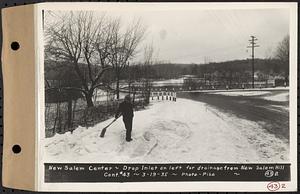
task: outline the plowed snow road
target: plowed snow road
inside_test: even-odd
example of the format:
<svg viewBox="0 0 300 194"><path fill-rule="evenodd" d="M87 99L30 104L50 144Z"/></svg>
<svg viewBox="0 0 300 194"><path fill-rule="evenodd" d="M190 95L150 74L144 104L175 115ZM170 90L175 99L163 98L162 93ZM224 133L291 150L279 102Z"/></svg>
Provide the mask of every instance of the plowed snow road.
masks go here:
<svg viewBox="0 0 300 194"><path fill-rule="evenodd" d="M289 145L287 139L286 128L279 130L279 126L286 126L286 124L281 124L275 120L281 118L283 122L286 117L285 113L277 113L273 111L277 116L273 121L278 127L278 129L266 128L266 124L258 122L263 115L256 110L272 111L264 106L259 108L261 101L253 102L255 104L248 104L246 98L221 97L210 95L204 97L200 97L196 100L178 98L177 102L167 101L152 101L150 106L147 109L135 112L133 124L133 141L129 143L124 141L125 132L124 125L121 118L107 130L105 138L99 138L100 130L114 118L109 119L90 128L78 127L73 133L57 134L53 137L47 138L43 141L45 149L43 156L46 162L149 162L161 163L174 162L275 162L285 162L289 160ZM268 111L262 122L271 123ZM250 112L256 115L249 116Z"/></svg>

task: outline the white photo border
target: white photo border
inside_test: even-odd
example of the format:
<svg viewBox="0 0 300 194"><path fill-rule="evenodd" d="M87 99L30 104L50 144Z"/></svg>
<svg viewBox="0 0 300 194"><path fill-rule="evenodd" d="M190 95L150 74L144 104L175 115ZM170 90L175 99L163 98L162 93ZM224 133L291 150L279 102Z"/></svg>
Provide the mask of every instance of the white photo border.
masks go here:
<svg viewBox="0 0 300 194"><path fill-rule="evenodd" d="M42 21L42 11L51 10L89 10L112 9L121 9L127 6L135 6L135 8L140 10L145 6L150 9L157 9L161 6L161 9L196 9L195 4L201 4L201 9L259 9L286 8L290 10L290 90L289 103L290 111L289 115L290 127L290 151L291 173L291 181L287 182L281 182L286 184L286 190L279 190L283 192L290 191L296 191L297 187L297 96L297 63L298 65L297 56L298 51L297 48L298 32L297 3L273 3L263 2L257 3L253 2L243 3L169 3L103 3L105 2L91 3L87 2L81 3L41 3L35 5L35 14L36 18L35 23L37 28L35 32L36 34L36 53L37 59L36 70L37 74L36 77L38 81L36 84L37 114L36 132L37 132L36 144L37 156L36 154L37 167L36 182L38 191L81 191L90 192L94 191L103 192L128 192L141 191L148 192L152 191L167 192L184 191L188 192L197 191L211 191L218 192L222 191L231 192L243 192L268 191L267 186L268 182L214 182L210 181L192 182L138 182L116 183L44 183L44 162L43 157L44 149L43 140L45 137L44 127L45 127L44 105L45 100L44 89L44 57Z"/></svg>

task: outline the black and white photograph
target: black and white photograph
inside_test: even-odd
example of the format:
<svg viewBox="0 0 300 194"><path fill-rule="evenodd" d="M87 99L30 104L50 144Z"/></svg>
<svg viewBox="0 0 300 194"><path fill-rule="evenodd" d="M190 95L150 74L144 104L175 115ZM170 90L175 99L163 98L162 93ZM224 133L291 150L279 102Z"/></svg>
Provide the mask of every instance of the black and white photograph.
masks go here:
<svg viewBox="0 0 300 194"><path fill-rule="evenodd" d="M201 3L191 5L187 4L173 6L161 4L130 6L126 9L114 8L68 9L45 9L42 13L43 23L44 61L45 129L43 143L43 161L50 163L156 163L250 163L290 163L291 124L290 119L290 66L297 66L296 61L291 61L290 9L283 8L241 7L226 8L202 7Z"/></svg>

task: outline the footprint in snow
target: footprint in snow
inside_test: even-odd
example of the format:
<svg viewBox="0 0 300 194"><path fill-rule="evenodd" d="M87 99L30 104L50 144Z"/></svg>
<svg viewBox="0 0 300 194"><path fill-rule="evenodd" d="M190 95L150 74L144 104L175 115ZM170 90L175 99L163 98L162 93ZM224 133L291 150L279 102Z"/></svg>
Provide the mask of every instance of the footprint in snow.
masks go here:
<svg viewBox="0 0 300 194"><path fill-rule="evenodd" d="M157 145L157 140L154 135L150 132L146 132L142 135L134 139L130 142L127 142L124 140L121 142L120 147L118 150L119 153L124 155L128 155L131 158L141 157L151 153L151 152Z"/></svg>

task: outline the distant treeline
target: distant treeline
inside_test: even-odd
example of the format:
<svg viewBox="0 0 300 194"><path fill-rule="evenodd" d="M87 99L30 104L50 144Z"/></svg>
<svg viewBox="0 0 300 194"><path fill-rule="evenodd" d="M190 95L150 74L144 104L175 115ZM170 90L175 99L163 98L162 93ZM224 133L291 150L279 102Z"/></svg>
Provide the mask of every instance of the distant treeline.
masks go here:
<svg viewBox="0 0 300 194"><path fill-rule="evenodd" d="M150 66L145 66L137 64L128 66L121 75L121 79L132 80L137 80L145 78L158 79L167 79L178 78L184 75L193 75L204 78L203 77L211 75L220 76L227 76L230 74L238 74L244 77L250 76L252 69L250 60L236 60L232 61L204 64L178 64L172 63L154 64ZM256 73L263 75L267 75L274 76L279 75L284 76L287 71L288 74L288 66L283 64L277 59L256 59L254 68ZM62 76L62 72L64 78L68 73L73 74L69 69L73 67L66 62L63 63L59 62L59 63L51 61L50 63L49 61L45 63L45 69L50 71L48 71L45 76L51 79L56 79ZM104 75L102 79L103 82L113 82L115 78L113 70L108 70ZM76 77L73 75L68 75L71 77L74 79ZM82 64L82 68L86 68L86 66ZM50 69L55 69L55 71L51 71ZM57 72L57 68L61 69Z"/></svg>
<svg viewBox="0 0 300 194"><path fill-rule="evenodd" d="M122 79L127 79L131 76L131 79L141 79L146 77L154 79L169 79L176 78L180 77L184 75L194 75L202 78L208 75L226 75L230 74L251 75L252 70L251 61L249 60L233 60L235 61L230 61L214 63L204 64L176 64L172 63L162 64L155 64L151 66L145 71L145 67L141 65L136 65L128 67L122 75ZM277 59L256 59L254 68L257 73L264 75L269 75L274 76L279 75L284 76L287 71L288 74L288 66L284 65Z"/></svg>

